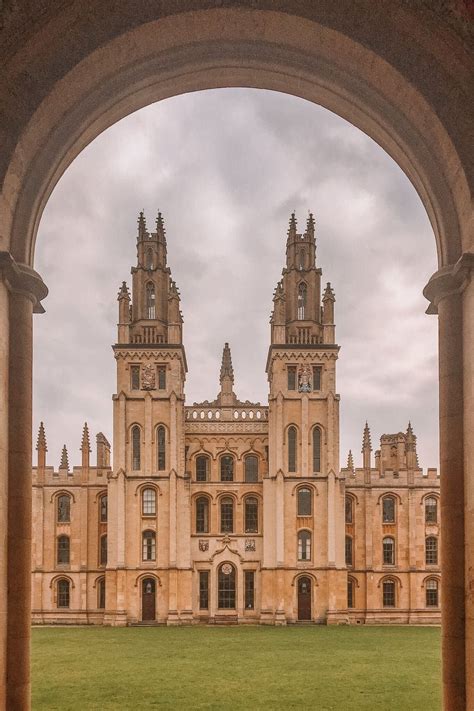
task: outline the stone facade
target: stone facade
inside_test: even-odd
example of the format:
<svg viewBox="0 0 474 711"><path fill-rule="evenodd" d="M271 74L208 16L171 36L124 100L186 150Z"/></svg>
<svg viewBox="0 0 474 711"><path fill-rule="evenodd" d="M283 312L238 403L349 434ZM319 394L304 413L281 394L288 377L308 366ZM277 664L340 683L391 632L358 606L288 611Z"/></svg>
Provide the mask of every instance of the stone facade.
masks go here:
<svg viewBox="0 0 474 711"><path fill-rule="evenodd" d="M33 470L33 622L124 625L138 622L176 624L203 622L283 624L299 622L340 623L440 623L439 514L439 480L435 468L424 474L418 463L414 430L382 436L373 462L369 427L363 429L362 468L355 468L352 452L344 469L339 464L339 396L336 392L336 365L340 347L335 343L334 293L329 283L321 289L322 270L316 264L315 220L309 215L303 235L298 233L295 215L290 218L286 249L286 265L274 293L267 370L269 385L269 405L239 401L234 391L234 376L229 345L225 344L220 375L220 390L215 400L185 406L184 384L187 371L179 293L168 266L165 228L159 212L154 233L148 230L142 213L138 220L137 263L132 269L132 296L124 282L119 292L118 342L113 346L117 367L117 392L114 396L113 467L110 461L110 446L103 434L97 435L97 464L91 467L89 432L85 425L82 440L82 464L69 471L67 452L64 448L59 472L46 465L46 436L41 425L37 443L38 465Z"/></svg>

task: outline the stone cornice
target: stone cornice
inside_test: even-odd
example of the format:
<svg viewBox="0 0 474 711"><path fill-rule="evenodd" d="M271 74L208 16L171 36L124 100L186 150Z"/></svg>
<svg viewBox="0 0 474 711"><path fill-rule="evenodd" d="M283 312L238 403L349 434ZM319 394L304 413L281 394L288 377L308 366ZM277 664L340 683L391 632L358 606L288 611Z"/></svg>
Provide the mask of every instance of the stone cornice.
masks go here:
<svg viewBox="0 0 474 711"><path fill-rule="evenodd" d="M5 282L9 291L23 294L33 302L33 313L44 313L44 309L40 302L48 295L48 290L39 274L25 264L16 262L11 253L4 251L0 251L0 273L1 277Z"/></svg>
<svg viewBox="0 0 474 711"><path fill-rule="evenodd" d="M430 303L426 311L427 314L438 314L438 305L441 300L452 295L462 293L468 283L474 268L474 252L465 252L454 265L450 265L443 267L432 275L428 283L423 290L423 294Z"/></svg>

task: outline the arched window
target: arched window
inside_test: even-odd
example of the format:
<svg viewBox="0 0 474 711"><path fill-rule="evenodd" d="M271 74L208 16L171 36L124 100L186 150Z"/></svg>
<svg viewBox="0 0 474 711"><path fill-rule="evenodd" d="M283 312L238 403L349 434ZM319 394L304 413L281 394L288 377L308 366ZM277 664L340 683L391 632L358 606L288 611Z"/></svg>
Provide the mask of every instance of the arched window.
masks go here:
<svg viewBox="0 0 474 711"><path fill-rule="evenodd" d="M307 288L305 283L301 282L298 288L297 311L297 316L298 320L305 320L305 314L307 294Z"/></svg>
<svg viewBox="0 0 474 711"><path fill-rule="evenodd" d="M156 558L156 535L154 531L148 530L143 532L142 537L142 561L154 561Z"/></svg>
<svg viewBox="0 0 474 711"><path fill-rule="evenodd" d="M255 497L245 497L245 533L258 533L258 499Z"/></svg>
<svg viewBox="0 0 474 711"><path fill-rule="evenodd" d="M304 487L300 487L297 492L297 516L311 516L312 512L312 493L310 488Z"/></svg>
<svg viewBox="0 0 474 711"><path fill-rule="evenodd" d="M60 579L57 583L57 608L70 608L70 581L66 579Z"/></svg>
<svg viewBox="0 0 474 711"><path fill-rule="evenodd" d="M395 540L391 537L383 537L383 565L395 565Z"/></svg>
<svg viewBox="0 0 474 711"><path fill-rule="evenodd" d="M106 523L108 518L108 498L107 494L103 494L99 500L99 519L101 523Z"/></svg>
<svg viewBox="0 0 474 711"><path fill-rule="evenodd" d="M348 577L347 584L347 607L350 609L355 607L355 582L353 578Z"/></svg>
<svg viewBox="0 0 474 711"><path fill-rule="evenodd" d="M428 579L425 586L426 592L426 607L439 607L439 585L438 580L434 579Z"/></svg>
<svg viewBox="0 0 474 711"><path fill-rule="evenodd" d="M196 501L196 533L209 533L209 499L206 497L199 497Z"/></svg>
<svg viewBox="0 0 474 711"><path fill-rule="evenodd" d="M351 536L346 536L345 539L345 560L346 566L353 566L353 540Z"/></svg>
<svg viewBox="0 0 474 711"><path fill-rule="evenodd" d="M204 455L199 455L196 459L196 480L202 482L208 481L209 471L209 458Z"/></svg>
<svg viewBox="0 0 474 711"><path fill-rule="evenodd" d="M155 489L151 488L144 488L142 494L142 516L156 516L156 493Z"/></svg>
<svg viewBox="0 0 474 711"><path fill-rule="evenodd" d="M166 432L164 426L160 425L157 429L157 467L158 471L164 471L166 466Z"/></svg>
<svg viewBox="0 0 474 711"><path fill-rule="evenodd" d="M146 313L148 319L155 319L156 317L155 292L155 288L153 282L148 282L146 286Z"/></svg>
<svg viewBox="0 0 474 711"><path fill-rule="evenodd" d="M302 561L311 560L311 534L308 530L303 530L298 533L298 560Z"/></svg>
<svg viewBox="0 0 474 711"><path fill-rule="evenodd" d="M223 455L220 460L220 477L222 482L230 482L234 480L234 458L230 455Z"/></svg>
<svg viewBox="0 0 474 711"><path fill-rule="evenodd" d="M438 539L434 536L428 536L425 541L425 561L426 565L438 565Z"/></svg>
<svg viewBox="0 0 474 711"><path fill-rule="evenodd" d="M153 251L150 247L147 249L146 258L146 266L148 270L152 270L153 268Z"/></svg>
<svg viewBox="0 0 474 711"><path fill-rule="evenodd" d="M98 609L105 609L105 578L103 577L98 579L97 586L97 601Z"/></svg>
<svg viewBox="0 0 474 711"><path fill-rule="evenodd" d="M395 523L396 507L395 497L391 496L385 496L382 501L382 519L383 523Z"/></svg>
<svg viewBox="0 0 474 711"><path fill-rule="evenodd" d="M246 455L244 462L244 474L245 482L249 483L253 483L258 482L258 457L254 455Z"/></svg>
<svg viewBox="0 0 474 711"><path fill-rule="evenodd" d="M425 523L429 524L433 523L437 523L438 516L438 512L437 499L434 497L427 497L425 500Z"/></svg>
<svg viewBox="0 0 474 711"><path fill-rule="evenodd" d="M394 580L388 579L383 581L383 586L382 590L383 594L383 607L396 607L396 584Z"/></svg>
<svg viewBox="0 0 474 711"><path fill-rule="evenodd" d="M236 601L236 582L235 569L233 565L229 563L223 563L218 570L218 608L223 609L235 609Z"/></svg>
<svg viewBox="0 0 474 711"><path fill-rule="evenodd" d="M345 524L352 524L354 518L353 514L354 504L354 500L352 496L346 494L345 499Z"/></svg>
<svg viewBox="0 0 474 711"><path fill-rule="evenodd" d="M321 431L317 426L313 430L313 473L317 473L321 472Z"/></svg>
<svg viewBox="0 0 474 711"><path fill-rule="evenodd" d="M141 469L141 433L139 425L135 425L132 429L131 435L132 445L132 469L136 471Z"/></svg>
<svg viewBox="0 0 474 711"><path fill-rule="evenodd" d="M290 426L287 433L288 441L288 472L297 472L297 431L295 426Z"/></svg>
<svg viewBox="0 0 474 711"><path fill-rule="evenodd" d="M100 537L100 545L99 560L99 564L104 567L107 563L107 535L105 534Z"/></svg>
<svg viewBox="0 0 474 711"><path fill-rule="evenodd" d="M66 494L62 494L57 497L57 523L66 523L70 522L71 497Z"/></svg>
<svg viewBox="0 0 474 711"><path fill-rule="evenodd" d="M221 499L220 505L221 531L223 533L232 533L234 526L234 505L232 497L225 497Z"/></svg>
<svg viewBox="0 0 474 711"><path fill-rule="evenodd" d="M62 564L70 564L70 541L69 537L65 535L60 535L57 540L57 563L61 565Z"/></svg>

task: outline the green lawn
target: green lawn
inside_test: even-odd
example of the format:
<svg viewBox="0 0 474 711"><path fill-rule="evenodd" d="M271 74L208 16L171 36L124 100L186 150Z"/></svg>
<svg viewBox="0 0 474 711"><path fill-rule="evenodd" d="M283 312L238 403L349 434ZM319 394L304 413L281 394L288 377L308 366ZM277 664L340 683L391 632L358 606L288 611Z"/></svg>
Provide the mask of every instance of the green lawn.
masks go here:
<svg viewBox="0 0 474 711"><path fill-rule="evenodd" d="M33 628L33 709L89 710L196 709L235 710L288 709L396 711L440 710L440 629L425 627L275 627L84 628Z"/></svg>

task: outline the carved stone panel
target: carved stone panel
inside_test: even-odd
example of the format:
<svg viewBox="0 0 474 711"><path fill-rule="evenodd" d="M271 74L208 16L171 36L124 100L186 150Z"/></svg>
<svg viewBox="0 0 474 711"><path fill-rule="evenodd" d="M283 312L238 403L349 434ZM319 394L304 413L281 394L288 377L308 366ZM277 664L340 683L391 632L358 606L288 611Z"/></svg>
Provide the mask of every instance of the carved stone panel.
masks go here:
<svg viewBox="0 0 474 711"><path fill-rule="evenodd" d="M142 371L142 390L152 390L156 389L156 381L155 366L152 364L148 364L143 366Z"/></svg>

